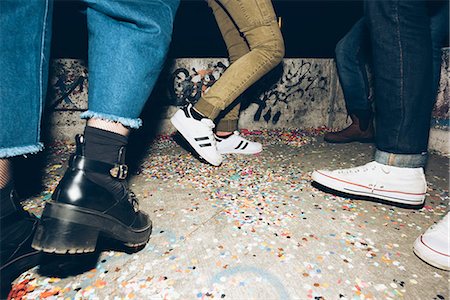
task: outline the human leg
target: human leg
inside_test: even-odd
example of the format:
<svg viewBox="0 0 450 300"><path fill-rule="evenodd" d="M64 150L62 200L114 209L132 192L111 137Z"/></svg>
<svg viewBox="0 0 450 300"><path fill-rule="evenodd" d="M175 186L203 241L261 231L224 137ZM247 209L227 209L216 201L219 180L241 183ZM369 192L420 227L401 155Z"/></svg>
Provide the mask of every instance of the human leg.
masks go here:
<svg viewBox="0 0 450 300"><path fill-rule="evenodd" d="M281 62L284 55L284 43L276 18L271 1L267 0L261 1L225 1L217 1L224 8L245 38L249 46L250 51L238 59L228 68L217 82L212 86L208 92L203 95L195 106L195 108L210 119L215 119L221 111L229 105L244 91L274 67Z"/></svg>
<svg viewBox="0 0 450 300"><path fill-rule="evenodd" d="M336 64L340 82L343 90L347 111L350 112L361 110L370 110L371 108L369 101L369 86L367 77L366 66L368 62L368 55L370 42L368 36L369 34L365 18L360 18L353 26L350 30L338 43L335 50L336 60Z"/></svg>
<svg viewBox="0 0 450 300"><path fill-rule="evenodd" d="M235 101L230 105L234 106L230 109L227 107L228 112L223 115L219 115L216 128L217 149L220 154L234 153L241 154L252 154L262 152L262 144L248 140L241 136L238 130L238 123L241 104ZM227 47L230 64L232 64L250 51L249 45L236 26L231 18L223 7L216 0L209 0L208 3L212 10L225 43Z"/></svg>
<svg viewBox="0 0 450 300"><path fill-rule="evenodd" d="M2 1L0 10L1 38L0 48L2 54L0 65L3 72L8 75L2 80L0 92L0 154L0 217L2 233L0 237L0 256L1 298L5 297L9 290L11 281L21 273L39 262L40 256L39 252L31 248L31 242L38 220L24 211L15 195L13 186L11 157L37 152L43 148L39 138L42 109L46 93L52 9L52 1Z"/></svg>
<svg viewBox="0 0 450 300"><path fill-rule="evenodd" d="M369 33L365 19L362 17L338 43L335 50L335 60L340 82L343 92L348 114L352 120L352 124L343 130L336 132L329 132L324 136L324 140L328 142L339 143L344 143L356 141L365 142L372 142L374 137L372 108L369 99L369 86L367 77L366 66L368 59L368 55L370 42L368 37Z"/></svg>
<svg viewBox="0 0 450 300"><path fill-rule="evenodd" d="M208 4L212 10L218 26L221 32L224 41L227 48L230 65L234 63L240 58L250 52L249 46L245 38L241 34L238 27L235 24L232 18L220 3L215 0L208 0ZM216 134L219 136L229 135L238 129L238 122L240 106L240 103L232 103L235 104L231 110L218 120L216 128Z"/></svg>
<svg viewBox="0 0 450 300"><path fill-rule="evenodd" d="M191 120L189 116L196 116L194 112L179 111L172 118L172 122L175 126L191 145L197 153L210 163L219 166L223 159L217 150L214 137L211 133L215 125L210 123L201 125L202 119L210 121L216 119L220 112L233 103L238 96L250 86L279 63L284 55L284 44L270 0L262 1L214 1L209 2L216 9L215 14L229 49L239 48L239 54L230 56L239 58L231 64L221 77L199 100L195 105L194 109L199 115L197 120ZM243 35L250 51L242 54L246 51L238 32ZM197 132L197 128L205 128Z"/></svg>
<svg viewBox="0 0 450 300"><path fill-rule="evenodd" d="M432 53L433 68L432 69L433 75L432 92L433 90L432 96L434 100L435 100L439 87L441 71L442 53L441 49L445 46L445 42L448 40L449 34L449 1L438 1L436 2L432 2L428 5L434 6L430 10L430 27L431 31Z"/></svg>
<svg viewBox="0 0 450 300"><path fill-rule="evenodd" d="M89 110L81 117L89 119L84 136L77 136L77 150L69 164L69 168L53 194L52 201L46 204L32 247L48 252L63 253L94 252L99 234L118 240L129 246L143 245L148 241L151 231L152 225L148 215L139 210L137 199L126 184L128 169L125 163L125 153L129 128L138 128L141 122L138 117L155 83L161 69L171 37L173 19L179 0L113 1L97 1L87 1L88 10L90 87L89 92Z"/></svg>
<svg viewBox="0 0 450 300"><path fill-rule="evenodd" d="M422 260L435 267L445 270L450 271L450 240L449 236L450 220L449 212L438 222L429 228L415 240L413 247L414 253ZM438 90L441 70L441 49L444 45L449 33L449 4L447 0L440 2L432 2L428 4L433 6L430 10L430 23L432 47L433 66L432 70L433 74L432 92L431 96L435 99Z"/></svg>
<svg viewBox="0 0 450 300"><path fill-rule="evenodd" d="M426 159L429 125L432 105L431 96L431 46L429 24L425 1L367 1L366 6L366 14L372 39L371 43L374 62L375 93L377 108L377 149L374 162L361 167L332 171L315 171L312 176L315 181L330 188L354 195L363 195L398 203L419 205L424 202L427 187L423 170Z"/></svg>

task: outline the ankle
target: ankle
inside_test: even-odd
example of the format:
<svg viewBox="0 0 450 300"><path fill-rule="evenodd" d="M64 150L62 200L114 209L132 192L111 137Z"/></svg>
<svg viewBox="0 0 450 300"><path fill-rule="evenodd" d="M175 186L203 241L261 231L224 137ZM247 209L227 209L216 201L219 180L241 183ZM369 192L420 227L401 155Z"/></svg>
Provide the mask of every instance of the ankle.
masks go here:
<svg viewBox="0 0 450 300"><path fill-rule="evenodd" d="M128 140L127 136L126 136L109 131L93 127L87 126L85 129L84 138L85 140L84 151L86 158L92 159L112 164L119 162L123 163L124 161L125 151Z"/></svg>
<svg viewBox="0 0 450 300"><path fill-rule="evenodd" d="M233 136L233 132L223 131L217 131L216 134L216 136L222 139L225 139L231 136L232 134Z"/></svg>
<svg viewBox="0 0 450 300"><path fill-rule="evenodd" d="M190 109L190 113L194 119L199 121L205 118L207 118L206 115L201 112L193 106L191 106Z"/></svg>
<svg viewBox="0 0 450 300"><path fill-rule="evenodd" d="M124 136L128 136L130 131L131 130L120 123L101 119L93 118L92 118L87 121L87 127L95 128L106 131L118 134Z"/></svg>

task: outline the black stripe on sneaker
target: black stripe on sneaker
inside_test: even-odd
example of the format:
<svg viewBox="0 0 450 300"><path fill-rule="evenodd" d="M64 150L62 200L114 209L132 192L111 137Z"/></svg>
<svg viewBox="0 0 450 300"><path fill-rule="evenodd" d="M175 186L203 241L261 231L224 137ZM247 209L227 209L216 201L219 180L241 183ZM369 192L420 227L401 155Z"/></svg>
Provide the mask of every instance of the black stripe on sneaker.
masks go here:
<svg viewBox="0 0 450 300"><path fill-rule="evenodd" d="M209 137L200 137L199 138L195 138L194 137L195 141L200 141L209 140Z"/></svg>
<svg viewBox="0 0 450 300"><path fill-rule="evenodd" d="M243 142L242 140L236 148L235 146L235 149L239 149L240 147L243 143Z"/></svg>
<svg viewBox="0 0 450 300"><path fill-rule="evenodd" d="M202 147L206 147L211 146L213 145L210 143L206 143L208 144L201 144L198 146Z"/></svg>
<svg viewBox="0 0 450 300"><path fill-rule="evenodd" d="M247 147L249 143L247 141L246 144L240 149L243 150Z"/></svg>
<svg viewBox="0 0 450 300"><path fill-rule="evenodd" d="M189 113L189 106L186 106L182 108L183 111L187 119L188 118L192 118L192 117Z"/></svg>

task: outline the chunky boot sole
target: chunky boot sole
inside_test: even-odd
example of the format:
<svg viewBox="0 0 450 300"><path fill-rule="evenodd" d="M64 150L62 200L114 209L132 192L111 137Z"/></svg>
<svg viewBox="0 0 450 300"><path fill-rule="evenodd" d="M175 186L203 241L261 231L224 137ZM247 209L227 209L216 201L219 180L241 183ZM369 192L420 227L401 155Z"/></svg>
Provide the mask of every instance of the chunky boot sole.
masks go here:
<svg viewBox="0 0 450 300"><path fill-rule="evenodd" d="M46 205L32 243L32 248L48 253L69 254L94 252L96 248L98 237L100 235L120 241L129 247L136 247L144 245L148 242L152 229L152 224L150 220L147 227L139 229L133 229L123 224L115 218L90 209L83 208L68 204L49 202Z"/></svg>

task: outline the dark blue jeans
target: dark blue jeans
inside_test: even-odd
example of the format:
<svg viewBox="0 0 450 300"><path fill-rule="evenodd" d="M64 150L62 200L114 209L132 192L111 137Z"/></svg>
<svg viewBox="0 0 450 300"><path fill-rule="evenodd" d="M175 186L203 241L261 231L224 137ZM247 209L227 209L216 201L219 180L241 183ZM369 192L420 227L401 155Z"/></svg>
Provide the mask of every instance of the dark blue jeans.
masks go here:
<svg viewBox="0 0 450 300"><path fill-rule="evenodd" d="M171 38L173 20L180 0L83 0L86 4L89 35L89 110L83 114L84 118L94 117L117 122L132 128L138 128L141 122L139 118L140 113L152 90L161 70ZM8 0L0 0L0 28L1 32L0 51L0 68L5 75L0 84L0 159L39 151L43 147L39 140L41 119L47 84L52 11L52 0L28 0L24 1Z"/></svg>
<svg viewBox="0 0 450 300"><path fill-rule="evenodd" d="M361 17L353 26L350 30L337 44L335 50L335 60L340 82L343 92L346 105L347 111L350 114L358 110L370 110L371 106L369 100L369 86L366 69L366 65L369 61L370 41L369 33L365 19Z"/></svg>
<svg viewBox="0 0 450 300"><path fill-rule="evenodd" d="M347 111L349 114L356 110L370 110L371 106L369 100L369 88L366 69L366 65L371 62L370 55L370 38L366 20L362 18L357 21L346 35L340 40L336 46L335 53L336 64L339 77L345 100ZM433 98L435 99L439 84L441 67L441 48L444 46L449 34L449 5L448 1L439 2L433 1L429 5L430 25L433 56Z"/></svg>
<svg viewBox="0 0 450 300"><path fill-rule="evenodd" d="M432 87L432 50L430 30L430 23L426 1L368 0L365 3L365 14L371 38L373 63L376 115L376 141L377 151L374 159L380 163L402 167L423 167L426 162L431 113L434 102Z"/></svg>

